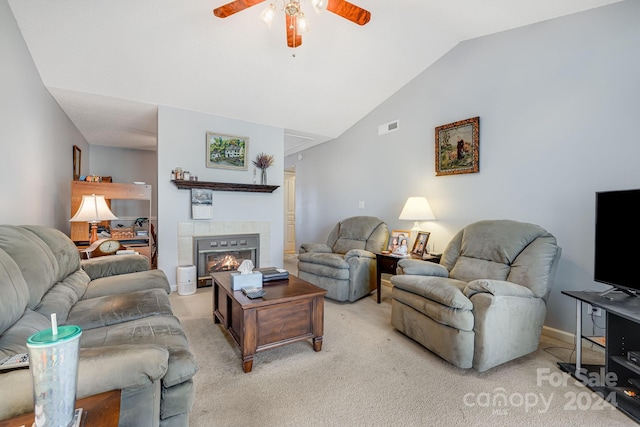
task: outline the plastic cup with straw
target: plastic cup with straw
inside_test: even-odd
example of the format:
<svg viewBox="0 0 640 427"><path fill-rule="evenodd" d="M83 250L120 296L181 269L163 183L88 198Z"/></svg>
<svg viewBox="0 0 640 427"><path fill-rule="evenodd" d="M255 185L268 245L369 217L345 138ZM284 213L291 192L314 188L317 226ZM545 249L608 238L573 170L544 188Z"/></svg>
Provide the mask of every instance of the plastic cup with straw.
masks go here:
<svg viewBox="0 0 640 427"><path fill-rule="evenodd" d="M30 370L32 375L35 419L35 426L67 426L72 424L75 408L79 354L79 342L82 331L79 326L69 325L58 326L56 314L51 313L51 329L45 329L29 337L27 343L30 361Z"/></svg>

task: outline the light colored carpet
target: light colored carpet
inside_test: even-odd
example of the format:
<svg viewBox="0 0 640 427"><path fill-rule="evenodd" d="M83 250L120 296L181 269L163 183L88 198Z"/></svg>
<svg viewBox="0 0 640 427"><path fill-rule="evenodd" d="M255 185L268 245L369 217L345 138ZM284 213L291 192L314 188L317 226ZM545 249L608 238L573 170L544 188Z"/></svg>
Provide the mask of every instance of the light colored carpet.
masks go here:
<svg viewBox="0 0 640 427"><path fill-rule="evenodd" d="M255 357L252 373L243 373L239 350L226 331L212 320L212 288L208 287L190 296L171 295L172 306L184 327L200 369L194 378L196 396L190 419L191 426L415 426L504 426L525 425L554 426L636 426L633 421L574 380L563 375L556 365L557 360L567 361L573 355L571 345L546 338L535 353L482 373L455 368L394 329L390 324L390 289L383 286L383 302L377 305L375 293L355 303L346 304L325 300L325 334L321 352L314 352L310 340L258 353ZM602 357L593 351L586 355L597 360ZM499 405L501 396L506 397L506 403Z"/></svg>

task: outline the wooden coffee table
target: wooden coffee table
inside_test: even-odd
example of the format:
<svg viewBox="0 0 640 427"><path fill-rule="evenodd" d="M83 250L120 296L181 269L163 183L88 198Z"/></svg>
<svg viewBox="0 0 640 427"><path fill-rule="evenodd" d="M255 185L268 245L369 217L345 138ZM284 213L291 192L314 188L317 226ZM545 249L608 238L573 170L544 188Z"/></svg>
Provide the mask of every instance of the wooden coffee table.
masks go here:
<svg viewBox="0 0 640 427"><path fill-rule="evenodd" d="M262 298L250 300L240 291L232 291L230 272L212 273L213 297L213 318L215 323L221 323L239 346L245 373L251 372L255 353L306 339L312 339L313 349L317 352L321 351L323 337L324 301L325 290L292 275L286 280L269 282L264 286L265 294Z"/></svg>

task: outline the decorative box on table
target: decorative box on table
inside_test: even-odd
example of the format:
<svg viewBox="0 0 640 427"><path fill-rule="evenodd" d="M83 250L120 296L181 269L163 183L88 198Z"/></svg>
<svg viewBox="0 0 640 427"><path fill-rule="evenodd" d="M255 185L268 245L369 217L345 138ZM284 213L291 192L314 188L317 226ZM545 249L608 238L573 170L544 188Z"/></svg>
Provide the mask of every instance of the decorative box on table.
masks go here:
<svg viewBox="0 0 640 427"><path fill-rule="evenodd" d="M254 272L249 274L243 274L239 272L231 272L231 284L233 290L240 290L243 288L253 287L254 288L262 288L263 282L262 273L258 272Z"/></svg>
<svg viewBox="0 0 640 427"><path fill-rule="evenodd" d="M117 239L119 239L134 238L135 236L134 228L132 227L121 227L117 228L112 228L110 233L112 238Z"/></svg>

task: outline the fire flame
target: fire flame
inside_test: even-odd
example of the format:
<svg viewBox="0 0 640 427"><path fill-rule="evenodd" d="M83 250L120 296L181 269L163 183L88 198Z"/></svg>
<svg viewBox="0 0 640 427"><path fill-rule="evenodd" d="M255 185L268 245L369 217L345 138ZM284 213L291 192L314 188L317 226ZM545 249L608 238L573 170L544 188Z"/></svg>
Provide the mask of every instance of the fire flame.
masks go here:
<svg viewBox="0 0 640 427"><path fill-rule="evenodd" d="M234 255L227 254L226 255L216 258L213 260L208 262L207 267L208 271L211 272L230 271L237 270L240 264Z"/></svg>

